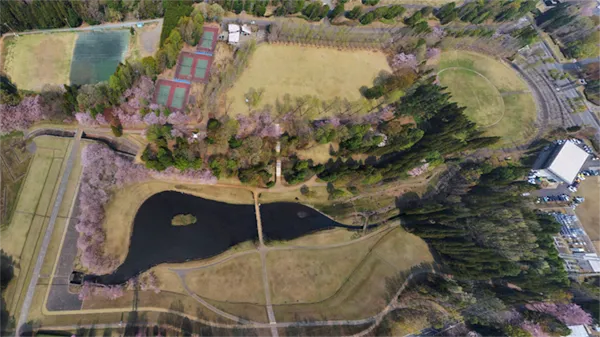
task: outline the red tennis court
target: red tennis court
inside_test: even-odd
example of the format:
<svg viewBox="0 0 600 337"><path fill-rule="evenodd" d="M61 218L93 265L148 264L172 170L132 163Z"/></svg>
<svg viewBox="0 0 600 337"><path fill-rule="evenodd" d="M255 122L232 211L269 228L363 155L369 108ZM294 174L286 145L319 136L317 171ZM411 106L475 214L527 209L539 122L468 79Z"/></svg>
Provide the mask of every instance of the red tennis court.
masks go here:
<svg viewBox="0 0 600 337"><path fill-rule="evenodd" d="M214 26L203 26L203 35L200 42L197 46L197 51L204 52L208 52L212 53L214 51L218 38L219 28Z"/></svg>
<svg viewBox="0 0 600 337"><path fill-rule="evenodd" d="M208 79L213 57L206 55L188 52L181 52L180 54L175 76L178 79L200 82L206 82Z"/></svg>
<svg viewBox="0 0 600 337"><path fill-rule="evenodd" d="M156 84L154 98L154 102L160 105L166 106L175 110L182 110L187 104L191 85L188 82L175 80L159 79Z"/></svg>

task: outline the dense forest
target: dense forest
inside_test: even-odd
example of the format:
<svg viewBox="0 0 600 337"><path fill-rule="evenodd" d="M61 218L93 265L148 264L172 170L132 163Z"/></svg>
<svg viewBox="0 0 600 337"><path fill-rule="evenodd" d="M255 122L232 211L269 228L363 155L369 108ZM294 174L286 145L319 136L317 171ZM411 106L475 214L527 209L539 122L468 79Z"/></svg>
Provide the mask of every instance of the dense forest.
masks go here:
<svg viewBox="0 0 600 337"><path fill-rule="evenodd" d="M552 216L534 210L532 201L522 194L535 188L522 180L529 170L525 167L514 166L496 167L484 163L464 162L458 171L436 195L404 205L400 211L404 227L425 240L433 250L444 273L453 277L433 277L415 284L416 288L403 295L406 299L435 302L447 308L457 310L468 328L483 335L534 336L564 336L570 333L568 325L591 324L591 316L570 300L572 296L568 291L570 283L566 272L551 237L561 229ZM437 316L438 324L447 325L443 320L456 320L456 318ZM423 315L436 316L434 308ZM380 329L386 330L385 323Z"/></svg>
<svg viewBox="0 0 600 337"><path fill-rule="evenodd" d="M129 17L132 21L162 17L163 13L163 0L112 0L102 1L96 0L84 1L76 0L54 1L37 1L13 0L15 1L0 1L0 21L3 23L0 27L1 34L11 31L22 31L34 29L44 29L80 26L83 22L93 25L108 22L121 21Z"/></svg>

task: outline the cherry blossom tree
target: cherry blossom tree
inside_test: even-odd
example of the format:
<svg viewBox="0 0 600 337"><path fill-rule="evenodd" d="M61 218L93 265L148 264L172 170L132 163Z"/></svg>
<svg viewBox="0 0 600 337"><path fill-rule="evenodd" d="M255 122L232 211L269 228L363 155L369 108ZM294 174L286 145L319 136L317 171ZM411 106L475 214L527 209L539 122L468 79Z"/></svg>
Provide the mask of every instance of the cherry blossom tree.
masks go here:
<svg viewBox="0 0 600 337"><path fill-rule="evenodd" d="M38 95L34 96L30 96L23 98L19 104L15 105L0 104L0 132L5 133L17 130L25 130L30 127L33 123L41 120L47 118L44 112L41 96Z"/></svg>
<svg viewBox="0 0 600 337"><path fill-rule="evenodd" d="M77 112L76 114L75 112L75 117L79 124L83 125L84 126L93 126L98 125L98 123L96 119L92 118L89 112Z"/></svg>
<svg viewBox="0 0 600 337"><path fill-rule="evenodd" d="M136 111L148 105L152 99L154 91L154 84L152 80L148 77L142 76L132 87L126 90L121 97L121 101L129 108Z"/></svg>
<svg viewBox="0 0 600 337"><path fill-rule="evenodd" d="M438 57L441 53L441 49L437 48L429 48L426 53L426 58L429 59Z"/></svg>
<svg viewBox="0 0 600 337"><path fill-rule="evenodd" d="M412 169L407 172L410 176L415 177L427 172L427 171L429 167L429 163L425 163L425 164L419 166Z"/></svg>
<svg viewBox="0 0 600 337"><path fill-rule="evenodd" d="M551 337L543 331L540 325L540 324L529 321L525 321L521 323L520 327L528 332L533 336L531 337Z"/></svg>
<svg viewBox="0 0 600 337"><path fill-rule="evenodd" d="M586 312L578 305L573 303L565 304L559 303L559 304L548 302L537 302L539 303L528 304L526 305L527 309L544 313L551 315L566 325L584 325L593 323L591 315Z"/></svg>
<svg viewBox="0 0 600 337"><path fill-rule="evenodd" d="M399 53L394 56L392 60L392 64L391 64L393 68L398 68L409 67L415 70L418 66L418 61L416 56L412 54Z"/></svg>

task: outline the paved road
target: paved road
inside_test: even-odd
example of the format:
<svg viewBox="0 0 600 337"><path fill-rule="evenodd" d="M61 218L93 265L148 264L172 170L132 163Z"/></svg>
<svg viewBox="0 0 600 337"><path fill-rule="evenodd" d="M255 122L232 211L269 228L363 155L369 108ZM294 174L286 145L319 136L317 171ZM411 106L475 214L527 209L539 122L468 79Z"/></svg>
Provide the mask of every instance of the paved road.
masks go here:
<svg viewBox="0 0 600 337"><path fill-rule="evenodd" d="M75 228L77 221L77 215L79 211L78 204L78 192L73 201L74 203L68 224L66 228L56 268L52 277L49 293L47 298L46 309L50 311L81 310L83 302L79 299L78 294L73 294L69 292L69 278L73 269L74 261L77 255L78 249L76 244L79 234Z"/></svg>
<svg viewBox="0 0 600 337"><path fill-rule="evenodd" d="M158 23L163 21L162 17L161 19L157 19L145 20L130 22L110 23L98 25L82 27L68 28L47 29L43 30L36 30L14 33L7 33L3 36L14 36L38 34L55 33L64 32L85 31L89 31L109 29L124 28L135 26L139 23L147 24L148 23Z"/></svg>
<svg viewBox="0 0 600 337"><path fill-rule="evenodd" d="M40 273L52 235L57 217L60 209L66 188L73 165L74 160L77 155L83 130L78 129L72 145L71 152L67 161L65 170L62 176L53 208L37 259L30 282L21 310L17 323L17 334L20 335L22 325L26 323L36 286L40 277Z"/></svg>

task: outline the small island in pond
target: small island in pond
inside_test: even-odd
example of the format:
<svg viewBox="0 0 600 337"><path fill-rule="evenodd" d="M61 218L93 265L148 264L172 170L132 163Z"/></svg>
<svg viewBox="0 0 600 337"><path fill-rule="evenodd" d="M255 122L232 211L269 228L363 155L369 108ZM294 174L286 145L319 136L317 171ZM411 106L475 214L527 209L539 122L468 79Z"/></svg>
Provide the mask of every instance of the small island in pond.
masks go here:
<svg viewBox="0 0 600 337"><path fill-rule="evenodd" d="M171 223L174 226L185 226L197 223L197 219L194 215L190 214L180 214L173 217Z"/></svg>

